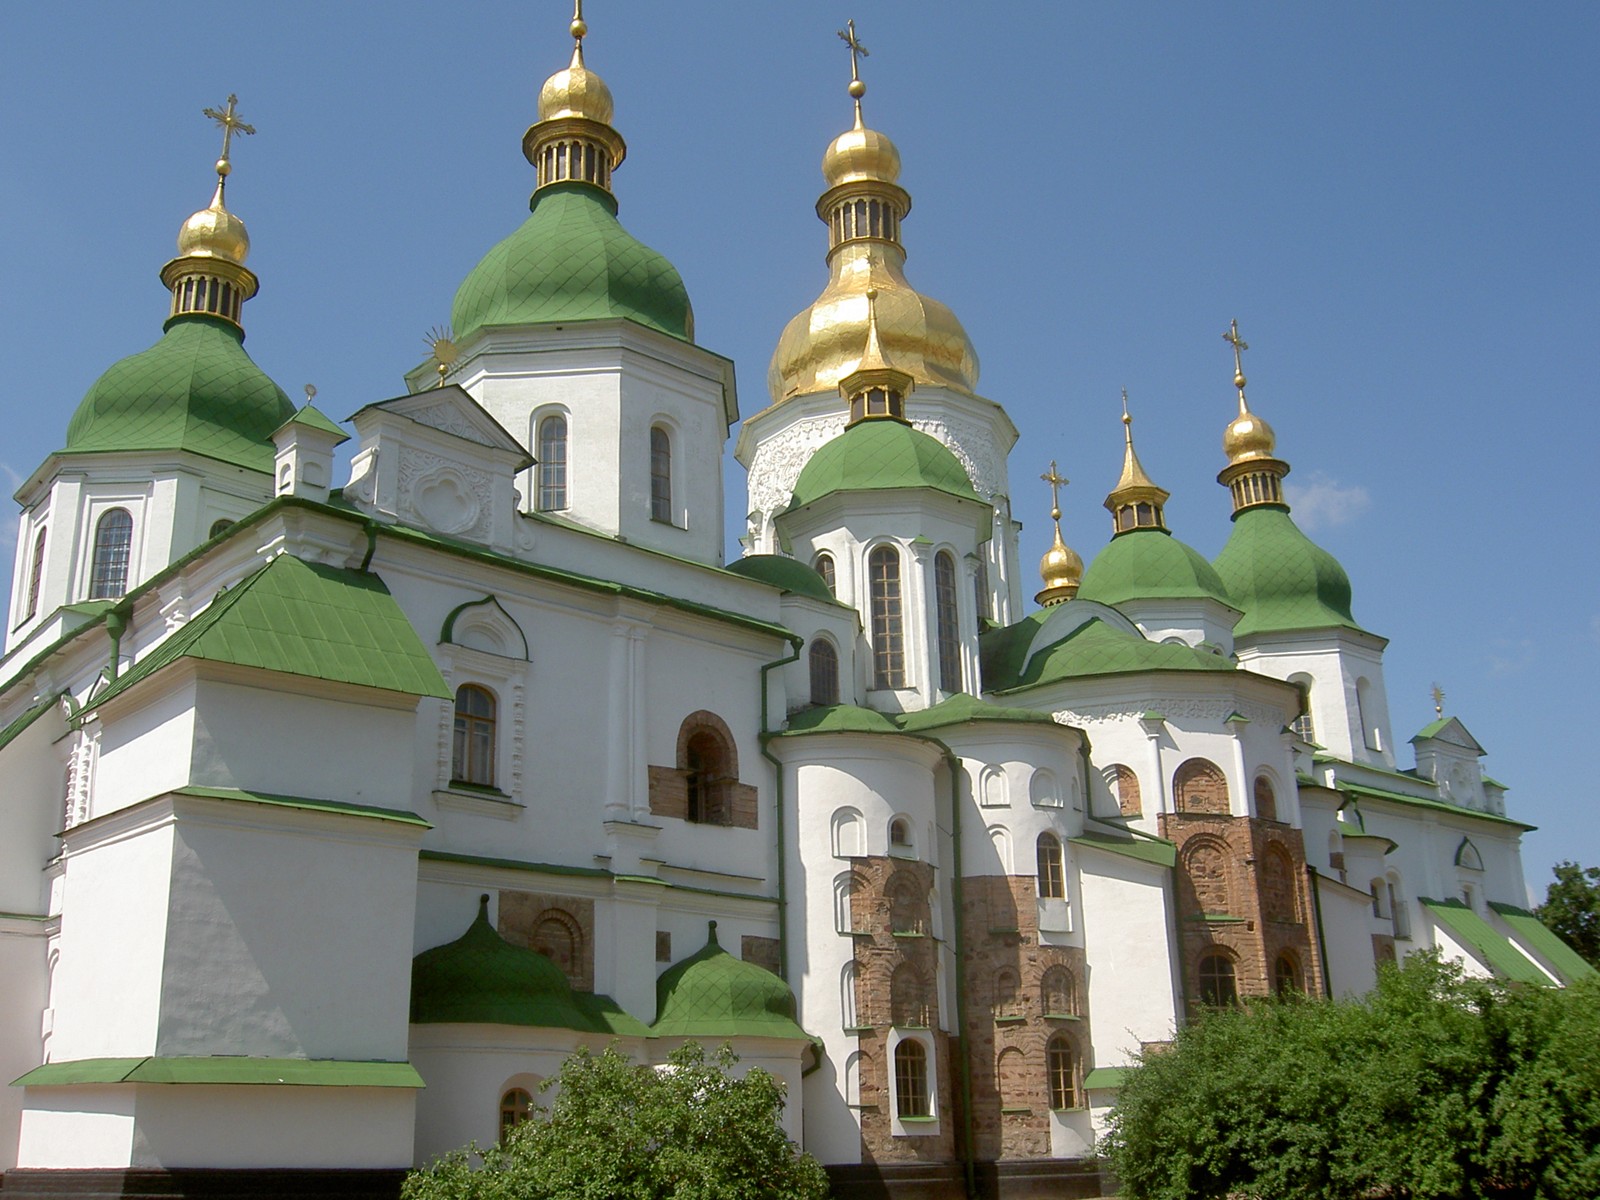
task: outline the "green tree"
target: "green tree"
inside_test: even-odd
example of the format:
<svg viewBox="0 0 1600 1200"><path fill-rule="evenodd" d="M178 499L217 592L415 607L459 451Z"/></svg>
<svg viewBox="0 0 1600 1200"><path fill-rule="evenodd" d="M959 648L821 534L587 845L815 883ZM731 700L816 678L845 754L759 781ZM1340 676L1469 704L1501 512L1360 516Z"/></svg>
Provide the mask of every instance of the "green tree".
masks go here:
<svg viewBox="0 0 1600 1200"><path fill-rule="evenodd" d="M1203 1016L1181 1030L1169 1050L1145 1052L1121 1089L1104 1150L1128 1200L1200 1200L1235 1197L1311 1200L1388 1198L1594 1200L1600 1188L1600 980L1571 989L1508 988L1492 981L1464 979L1458 966L1415 954L1403 968L1384 968L1374 993L1356 1001L1268 1000Z"/></svg>
<svg viewBox="0 0 1600 1200"><path fill-rule="evenodd" d="M785 1102L781 1083L760 1068L735 1078L736 1055L725 1045L709 1059L698 1043L689 1043L670 1054L665 1068L636 1065L610 1047L598 1056L581 1050L563 1065L554 1102L511 1131L498 1147L457 1150L408 1175L401 1200L801 1200L822 1200L828 1189L822 1166L787 1139L777 1121Z"/></svg>
<svg viewBox="0 0 1600 1200"><path fill-rule="evenodd" d="M1536 910L1536 916L1593 966L1600 967L1600 867L1582 868L1576 862L1564 861L1554 867L1555 880L1548 886L1545 903Z"/></svg>

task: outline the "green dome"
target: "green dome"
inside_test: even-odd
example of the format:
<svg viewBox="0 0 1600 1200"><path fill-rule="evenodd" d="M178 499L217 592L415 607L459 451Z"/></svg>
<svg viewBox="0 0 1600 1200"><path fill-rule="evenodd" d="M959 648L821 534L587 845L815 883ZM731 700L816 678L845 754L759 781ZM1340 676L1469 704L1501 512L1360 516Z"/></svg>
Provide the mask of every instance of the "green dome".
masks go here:
<svg viewBox="0 0 1600 1200"><path fill-rule="evenodd" d="M735 574L764 582L788 592L830 602L836 600L816 569L787 556L772 554L757 554L745 556L727 565L726 570Z"/></svg>
<svg viewBox="0 0 1600 1200"><path fill-rule="evenodd" d="M564 973L548 958L534 950L515 946L503 940L488 921L488 895L481 896L478 915L461 939L417 954L412 964L411 1023L485 1023L593 1030L596 1023L579 1008Z"/></svg>
<svg viewBox="0 0 1600 1200"><path fill-rule="evenodd" d="M633 238L618 222L614 197L587 183L569 182L545 186L535 193L530 217L512 234L489 251L458 288L452 307L452 324L457 340L465 340L483 327L618 318L626 318L688 342L693 340L693 316L688 294L676 269L662 256Z"/></svg>
<svg viewBox="0 0 1600 1200"><path fill-rule="evenodd" d="M1215 568L1200 553L1162 529L1139 529L1120 534L1099 552L1084 575L1077 597L1113 606L1129 601L1148 599L1208 599L1232 606L1233 602Z"/></svg>
<svg viewBox="0 0 1600 1200"><path fill-rule="evenodd" d="M1231 536L1215 562L1216 569L1244 616L1233 632L1236 639L1266 632L1336 627L1359 628L1351 613L1351 586L1348 576L1333 556L1310 541L1292 521L1286 509L1274 506L1248 508L1237 514Z"/></svg>
<svg viewBox="0 0 1600 1200"><path fill-rule="evenodd" d="M253 470L271 473L275 453L271 436L296 410L284 392L252 361L242 347L243 334L235 325L212 317L190 315L169 319L164 336L151 348L113 364L89 390L68 424L66 452L184 450Z"/></svg>
<svg viewBox="0 0 1600 1200"><path fill-rule="evenodd" d="M810 1039L795 1021L796 1001L786 982L765 968L733 957L718 945L715 920L708 923L708 942L699 952L671 966L657 981L657 1019L650 1032L657 1037L724 1037L745 1036Z"/></svg>
<svg viewBox="0 0 1600 1200"><path fill-rule="evenodd" d="M789 508L796 509L838 491L880 490L906 488L930 488L981 503L962 464L949 449L933 437L894 419L861 420L821 447L810 457L796 480Z"/></svg>
<svg viewBox="0 0 1600 1200"><path fill-rule="evenodd" d="M790 715L785 730L791 734L816 733L851 733L894 734L900 731L890 718L874 710L850 704L838 704L825 706L811 706Z"/></svg>
<svg viewBox="0 0 1600 1200"><path fill-rule="evenodd" d="M1116 629L1097 618L1086 623L1061 640L1032 655L1014 687L1030 687L1067 679L1161 671L1231 671L1236 668L1229 659L1181 644L1159 643Z"/></svg>

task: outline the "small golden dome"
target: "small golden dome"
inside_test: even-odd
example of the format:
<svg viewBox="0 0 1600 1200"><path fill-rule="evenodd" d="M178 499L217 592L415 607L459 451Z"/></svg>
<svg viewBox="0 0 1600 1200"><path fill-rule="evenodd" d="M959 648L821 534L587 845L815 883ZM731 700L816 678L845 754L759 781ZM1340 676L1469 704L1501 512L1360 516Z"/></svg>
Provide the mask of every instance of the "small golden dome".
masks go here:
<svg viewBox="0 0 1600 1200"><path fill-rule="evenodd" d="M227 174L225 160L218 163L219 179L217 189L209 206L191 215L181 227L176 243L180 257L197 257L222 259L243 265L248 255L251 244L244 222L226 209L224 202L224 183L221 177Z"/></svg>
<svg viewBox="0 0 1600 1200"><path fill-rule="evenodd" d="M538 121L545 121L561 118L582 118L609 125L614 115L614 103L611 91L599 75L584 66L581 45L575 49L570 65L554 74L543 84L538 99Z"/></svg>
<svg viewBox="0 0 1600 1200"><path fill-rule="evenodd" d="M1275 435L1268 423L1252 412L1241 402L1239 415L1226 427L1223 437L1223 448L1231 463L1273 458L1275 448Z"/></svg>
<svg viewBox="0 0 1600 1200"><path fill-rule="evenodd" d="M1081 583L1084 567L1081 557L1062 540L1058 526L1056 531L1054 543L1041 559L1040 572L1046 590L1069 586L1075 587Z"/></svg>
<svg viewBox="0 0 1600 1200"><path fill-rule="evenodd" d="M879 132L866 127L858 120L855 126L840 135L832 142L823 156L822 169L828 189L849 182L869 180L893 183L897 181L901 168L901 155L891 139Z"/></svg>

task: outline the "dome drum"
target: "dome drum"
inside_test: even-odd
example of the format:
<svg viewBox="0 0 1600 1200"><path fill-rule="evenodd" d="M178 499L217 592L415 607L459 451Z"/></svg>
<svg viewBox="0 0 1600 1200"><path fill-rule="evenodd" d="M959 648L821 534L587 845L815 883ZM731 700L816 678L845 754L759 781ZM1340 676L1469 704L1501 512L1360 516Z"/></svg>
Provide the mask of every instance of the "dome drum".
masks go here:
<svg viewBox="0 0 1600 1200"><path fill-rule="evenodd" d="M1218 474L1218 482L1230 489L1235 513L1261 505L1286 505L1281 480L1290 470L1288 463L1277 459L1263 457L1234 462Z"/></svg>
<svg viewBox="0 0 1600 1200"><path fill-rule="evenodd" d="M161 269L161 282L172 292L171 317L193 314L219 317L236 325L240 324L242 304L258 293L259 281L251 271L236 263L213 257L185 256L170 261Z"/></svg>
<svg viewBox="0 0 1600 1200"><path fill-rule="evenodd" d="M523 139L523 154L536 170L536 189L558 182L586 182L610 191L610 175L625 159L626 147L623 137L610 127L583 117L565 116L542 121L528 128Z"/></svg>
<svg viewBox="0 0 1600 1200"><path fill-rule="evenodd" d="M911 198L905 190L893 184L880 181L859 181L842 184L826 191L816 204L817 215L829 228L830 255L846 242L879 241L900 245L900 223L911 210Z"/></svg>

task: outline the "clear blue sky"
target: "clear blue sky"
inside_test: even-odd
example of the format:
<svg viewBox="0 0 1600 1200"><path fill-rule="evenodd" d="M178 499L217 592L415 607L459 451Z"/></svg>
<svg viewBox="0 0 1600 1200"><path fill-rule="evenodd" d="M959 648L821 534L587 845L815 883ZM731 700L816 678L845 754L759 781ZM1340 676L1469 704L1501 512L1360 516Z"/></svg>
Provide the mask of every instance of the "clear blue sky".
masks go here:
<svg viewBox="0 0 1600 1200"><path fill-rule="evenodd" d="M1553 860L1599 862L1600 592L1595 493L1600 157L1600 7L1590 3L1109 4L859 0L848 5L589 0L588 62L611 84L629 154L615 181L625 224L679 265L696 305L699 341L736 361L744 413L765 406L765 368L781 325L822 287L825 229L814 217L822 149L848 123L847 56L833 31L852 15L867 46L867 120L897 140L915 207L904 227L912 282L957 310L980 352L983 392L1005 405L1022 433L1011 466L1029 561L1048 545L1047 489L1032 480L1055 457L1068 477L1066 537L1088 560L1109 534L1101 501L1119 466L1118 389L1129 388L1143 463L1173 495L1167 515L1176 534L1211 556L1229 532L1219 439L1234 402L1223 330L1235 315L1247 340L1251 403L1275 427L1298 489L1297 519L1350 570L1358 620L1392 639L1386 662L1395 733L1402 740L1432 717L1431 682L1490 752L1485 768L1509 785L1511 813L1542 827L1524 842L1527 874L1541 896ZM208 200L217 135L198 110L239 92L242 116L261 131L237 146L229 205L249 222L262 292L246 309L249 351L296 398L307 381L336 418L398 392L468 269L524 216L532 176L518 149L540 83L568 54L564 1L240 3L211 7L95 2L8 10L0 104L0 337L7 362L0 475L16 481L61 442L71 410L102 369L156 339L168 303L156 276L184 216ZM739 532L744 480L729 454L730 537Z"/></svg>

